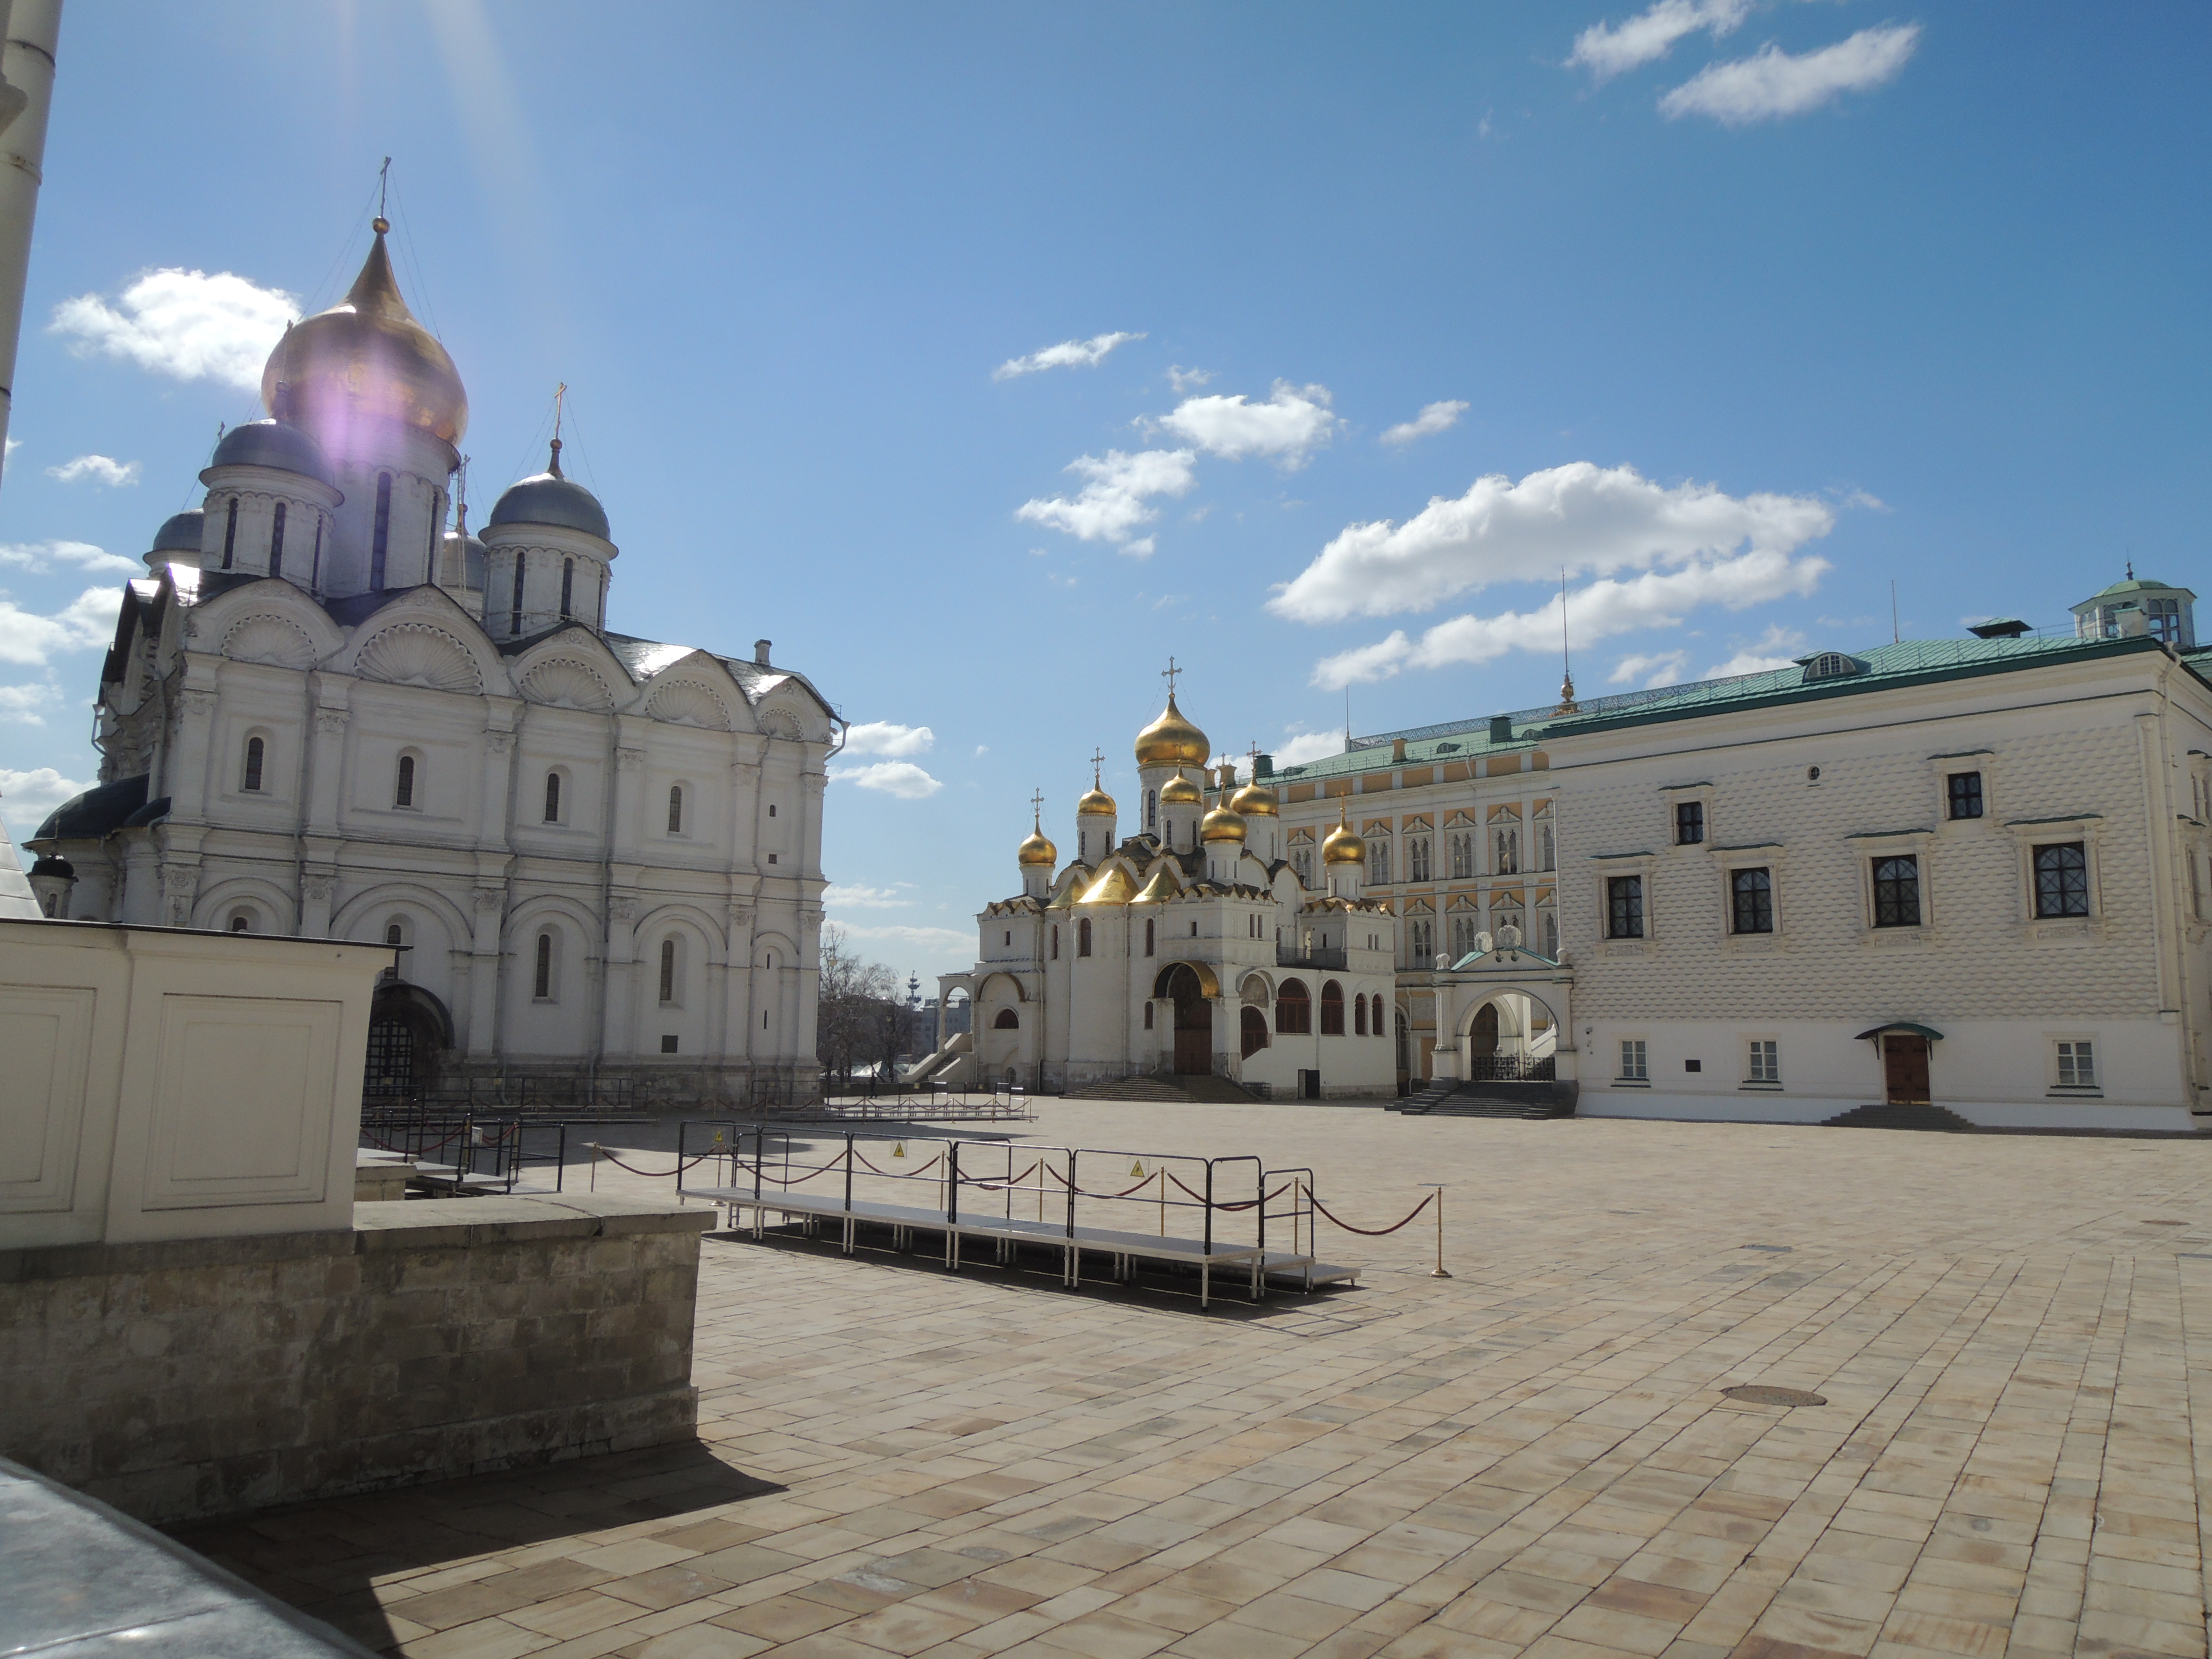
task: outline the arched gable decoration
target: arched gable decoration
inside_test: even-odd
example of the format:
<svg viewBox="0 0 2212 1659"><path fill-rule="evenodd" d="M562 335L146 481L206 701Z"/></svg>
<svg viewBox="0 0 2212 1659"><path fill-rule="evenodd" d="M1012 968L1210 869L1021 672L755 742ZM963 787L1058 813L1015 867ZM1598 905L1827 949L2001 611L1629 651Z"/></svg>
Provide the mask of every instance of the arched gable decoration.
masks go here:
<svg viewBox="0 0 2212 1659"><path fill-rule="evenodd" d="M312 667L318 656L313 644L300 626L285 618L263 613L241 618L223 635L220 653L234 660L265 664L296 670Z"/></svg>
<svg viewBox="0 0 2212 1659"><path fill-rule="evenodd" d="M384 628L362 645L356 654L355 670L362 678L462 694L481 693L483 680L471 655L459 639L426 623L400 622Z"/></svg>
<svg viewBox="0 0 2212 1659"><path fill-rule="evenodd" d="M728 709L725 702L704 684L688 679L666 683L658 687L647 699L647 712L659 720L726 732L732 726Z"/></svg>
<svg viewBox="0 0 2212 1659"><path fill-rule="evenodd" d="M547 659L531 667L521 677L519 687L526 700L541 704L595 712L608 712L614 707L615 697L605 680L591 667L578 659L561 657Z"/></svg>
<svg viewBox="0 0 2212 1659"><path fill-rule="evenodd" d="M415 904L434 914L446 928L450 940L459 943L470 939L474 928L468 916L451 897L435 889L416 884L385 882L370 885L350 896L331 916L331 929L332 938L348 939L364 912L396 904Z"/></svg>

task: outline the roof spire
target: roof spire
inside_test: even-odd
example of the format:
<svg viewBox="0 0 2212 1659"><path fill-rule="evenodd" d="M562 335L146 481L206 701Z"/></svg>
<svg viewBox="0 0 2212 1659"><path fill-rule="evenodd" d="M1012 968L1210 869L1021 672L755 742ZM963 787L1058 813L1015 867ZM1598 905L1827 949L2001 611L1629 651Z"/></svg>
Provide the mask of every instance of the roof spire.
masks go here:
<svg viewBox="0 0 2212 1659"><path fill-rule="evenodd" d="M1041 811L1044 797L1040 790L1034 793L1032 798L1033 813L1033 830L1041 835Z"/></svg>
<svg viewBox="0 0 2212 1659"><path fill-rule="evenodd" d="M1095 747L1092 759L1094 765L1094 790L1102 788L1103 750Z"/></svg>
<svg viewBox="0 0 2212 1659"><path fill-rule="evenodd" d="M466 515L467 510L466 489L470 457L464 455L459 458L455 491L456 526L459 533L465 540L467 536Z"/></svg>
<svg viewBox="0 0 2212 1659"><path fill-rule="evenodd" d="M2130 580L2134 580L2134 574L2131 557L2126 562L2125 569L2125 579Z"/></svg>
<svg viewBox="0 0 2212 1659"><path fill-rule="evenodd" d="M1561 586L1563 678L1560 692L1560 702L1554 713L1565 714L1579 712L1571 676L1570 640L1567 612L1568 588L1568 573L1563 567Z"/></svg>
<svg viewBox="0 0 2212 1659"><path fill-rule="evenodd" d="M390 228L386 215L388 188L388 173L392 158L385 156L380 169L380 184L379 209L373 224L374 231L381 237Z"/></svg>
<svg viewBox="0 0 2212 1659"><path fill-rule="evenodd" d="M560 434L563 419L566 386L564 382L556 384L555 430L550 444L550 451L548 471L555 478L564 477L560 462L562 442Z"/></svg>

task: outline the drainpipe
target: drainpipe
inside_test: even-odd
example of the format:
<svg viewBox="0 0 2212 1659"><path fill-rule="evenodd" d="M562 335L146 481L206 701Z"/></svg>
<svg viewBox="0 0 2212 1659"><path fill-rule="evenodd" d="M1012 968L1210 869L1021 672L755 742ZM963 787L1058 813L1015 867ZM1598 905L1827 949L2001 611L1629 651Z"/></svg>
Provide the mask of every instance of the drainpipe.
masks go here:
<svg viewBox="0 0 2212 1659"><path fill-rule="evenodd" d="M0 447L3 445L12 411L12 396L33 227L55 75L61 0L0 0L0 33L6 36L0 69L6 83L0 87Z"/></svg>

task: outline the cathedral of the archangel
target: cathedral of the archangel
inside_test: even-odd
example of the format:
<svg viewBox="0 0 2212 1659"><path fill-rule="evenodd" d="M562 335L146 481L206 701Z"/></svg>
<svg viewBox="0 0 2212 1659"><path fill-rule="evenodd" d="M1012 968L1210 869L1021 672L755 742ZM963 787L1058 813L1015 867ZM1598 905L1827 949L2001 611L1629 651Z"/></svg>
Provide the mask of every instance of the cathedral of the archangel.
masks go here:
<svg viewBox="0 0 2212 1659"><path fill-rule="evenodd" d="M644 1099L748 1103L813 1097L823 770L838 722L807 679L772 662L767 640L747 659L612 632L606 612L616 545L599 501L562 471L557 434L547 471L508 487L477 535L452 505L468 399L450 356L401 299L379 218L366 264L342 302L293 326L266 362L261 392L270 418L229 430L201 474L205 504L164 523L146 559L151 575L129 583L96 695L100 785L58 809L33 838L33 884L49 915L392 945L398 966L378 997L367 1061L369 1097L417 1097L443 1081L531 1081L549 1098L580 1098L586 1085Z"/></svg>
<svg viewBox="0 0 2212 1659"><path fill-rule="evenodd" d="M1396 1093L1392 1017L1399 921L1387 906L1361 896L1365 844L1342 820L1322 843L1322 890L1308 889L1288 859L1276 795L1261 777L1237 788L1232 763L1210 767L1208 738L1180 713L1171 690L1164 712L1135 739L1141 799L1134 834L1121 836L1118 804L1097 784L1075 803L1075 855L1065 865L1038 821L1017 851L1023 890L979 914L979 959L970 973L940 976L940 1001L963 989L973 1000L972 1031L955 1036L913 1073L914 1080L1016 1085L1055 1092L1144 1075L1219 1076L1274 1099L1388 1096Z"/></svg>

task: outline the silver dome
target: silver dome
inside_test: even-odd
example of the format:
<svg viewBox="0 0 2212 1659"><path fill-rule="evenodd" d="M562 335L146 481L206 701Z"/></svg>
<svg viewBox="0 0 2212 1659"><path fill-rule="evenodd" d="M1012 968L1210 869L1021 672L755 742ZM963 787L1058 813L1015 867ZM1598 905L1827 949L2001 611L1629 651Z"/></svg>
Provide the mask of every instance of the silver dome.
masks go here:
<svg viewBox="0 0 2212 1659"><path fill-rule="evenodd" d="M216 447L208 470L234 465L255 465L300 474L331 486L336 482L328 460L313 438L298 428L273 419L242 424L229 429Z"/></svg>
<svg viewBox="0 0 2212 1659"><path fill-rule="evenodd" d="M157 553L188 551L196 555L202 550L204 518L204 510L194 508L175 514L162 525L154 538L151 551Z"/></svg>
<svg viewBox="0 0 2212 1659"><path fill-rule="evenodd" d="M595 495L580 485L551 471L526 478L510 486L499 498L488 520L489 526L531 525L568 528L583 532L604 540L611 539L608 517Z"/></svg>

